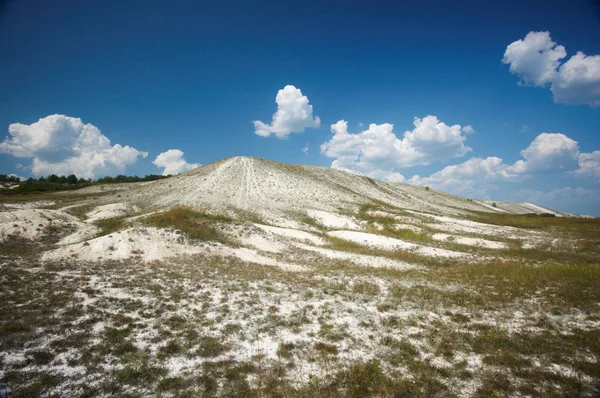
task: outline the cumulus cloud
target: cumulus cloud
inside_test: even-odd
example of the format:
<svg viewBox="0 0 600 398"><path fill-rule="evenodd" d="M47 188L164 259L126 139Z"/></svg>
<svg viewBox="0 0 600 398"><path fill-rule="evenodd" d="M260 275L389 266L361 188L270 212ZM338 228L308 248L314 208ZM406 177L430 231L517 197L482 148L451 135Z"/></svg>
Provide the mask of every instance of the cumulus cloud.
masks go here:
<svg viewBox="0 0 600 398"><path fill-rule="evenodd" d="M552 83L551 89L554 95L555 102L570 104L587 104L593 107L600 106L600 55L591 56L587 56L581 52L577 52L577 54L572 57L560 67L559 71Z"/></svg>
<svg viewBox="0 0 600 398"><path fill-rule="evenodd" d="M443 191L466 196L475 195L482 197L486 197L490 192L499 188L493 184L502 181L518 181L524 177L514 172L509 165L505 164L501 158L495 157L488 157L486 158L472 158L460 164L448 166L441 170L434 173L428 177L413 176L408 182L412 184L424 186L431 186Z"/></svg>
<svg viewBox="0 0 600 398"><path fill-rule="evenodd" d="M165 175L177 174L197 167L200 165L196 164L189 163L183 158L184 153L178 149L170 149L170 150L160 153L152 163L158 167L164 169L162 174Z"/></svg>
<svg viewBox="0 0 600 398"><path fill-rule="evenodd" d="M578 142L563 134L559 133L542 133L535 138L528 147L520 152L523 159L517 161L513 164L507 164L499 157L473 158L460 164L448 166L426 177L414 176L406 181L409 183L424 186L431 186L443 191L460 195L485 197L492 191L499 189L497 184L507 182L511 183L520 182L539 174L548 172L571 173L583 179L590 179L596 183L600 182L600 151L595 151L591 153L580 153Z"/></svg>
<svg viewBox="0 0 600 398"><path fill-rule="evenodd" d="M566 57L566 51L564 47L551 40L550 33L546 32L529 32L524 39L517 40L507 46L502 62L509 65L510 71L521 78L520 83L535 86L543 86L550 83L555 102L570 104L587 104L593 107L600 106L600 55L588 56L581 52L577 53L561 65L560 60Z"/></svg>
<svg viewBox="0 0 600 398"><path fill-rule="evenodd" d="M265 137L269 137L272 133L279 139L286 138L290 133L301 133L307 128L316 128L320 127L320 118L317 116L313 117L313 107L310 105L308 97L302 94L301 90L292 85L288 85L279 91L276 97L277 111L273 115L271 124L266 124L257 120L253 122L255 129L255 134Z"/></svg>
<svg viewBox="0 0 600 398"><path fill-rule="evenodd" d="M328 141L322 144L320 148L322 154L333 159L332 167L370 176L381 175L383 170L392 170L398 168L429 164L434 161L463 156L472 149L464 144L466 140L465 133L474 133L473 127L469 126L462 127L458 125L449 126L438 120L436 116L427 116L414 119L414 129L405 131L403 138L398 138L393 130L393 125L388 123L380 124L371 124L368 129L360 133L354 134L349 133L347 121L341 120L331 126L333 137ZM394 179L401 179L395 175Z"/></svg>
<svg viewBox="0 0 600 398"><path fill-rule="evenodd" d="M512 168L515 172L522 173L559 170L564 171L574 170L578 167L579 145L576 141L561 133L542 133L536 137L529 147L521 151L520 153L524 160L520 160L515 163Z"/></svg>
<svg viewBox="0 0 600 398"><path fill-rule="evenodd" d="M21 158L32 158L32 163L29 167L34 175L61 174L75 174L80 177L95 178L107 175L124 172L126 167L135 163L139 157L145 158L148 152L143 152L129 146L112 145L109 139L95 126L91 124L84 124L80 118L69 117L64 115L55 114L40 119L36 122L29 125L18 123L9 125L9 135L0 145L0 153L4 153Z"/></svg>
<svg viewBox="0 0 600 398"><path fill-rule="evenodd" d="M302 150L303 153L308 154L309 150L309 144L306 144L306 145Z"/></svg>
<svg viewBox="0 0 600 398"><path fill-rule="evenodd" d="M559 60L566 57L566 51L564 47L554 42L550 37L550 33L546 31L544 32L529 32L524 39L520 39L508 45L505 51L502 62L510 65L509 70L520 77L523 84L528 84L536 86L541 86L552 81L560 64Z"/></svg>
<svg viewBox="0 0 600 398"><path fill-rule="evenodd" d="M470 125L467 125L463 127L462 130L465 134L472 134L476 132L474 128Z"/></svg>
<svg viewBox="0 0 600 398"><path fill-rule="evenodd" d="M578 160L579 168L574 172L579 176L591 178L595 184L600 184L600 151L598 150L591 153L583 153L579 155Z"/></svg>

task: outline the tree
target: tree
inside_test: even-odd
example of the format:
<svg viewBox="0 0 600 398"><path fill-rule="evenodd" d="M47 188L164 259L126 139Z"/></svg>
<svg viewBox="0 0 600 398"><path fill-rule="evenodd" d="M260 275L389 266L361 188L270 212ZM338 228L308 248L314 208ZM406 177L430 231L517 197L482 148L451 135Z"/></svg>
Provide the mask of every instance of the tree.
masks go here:
<svg viewBox="0 0 600 398"><path fill-rule="evenodd" d="M59 177L57 175L53 174L52 174L48 176L48 181L51 183L57 183L59 181Z"/></svg>
<svg viewBox="0 0 600 398"><path fill-rule="evenodd" d="M77 184L78 180L78 179L73 173L66 178L66 182L70 184Z"/></svg>

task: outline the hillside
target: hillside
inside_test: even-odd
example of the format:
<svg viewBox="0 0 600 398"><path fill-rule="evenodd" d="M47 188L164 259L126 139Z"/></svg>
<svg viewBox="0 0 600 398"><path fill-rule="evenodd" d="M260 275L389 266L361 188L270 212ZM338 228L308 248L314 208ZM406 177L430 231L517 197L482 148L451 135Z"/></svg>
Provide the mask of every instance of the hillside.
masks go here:
<svg viewBox="0 0 600 398"><path fill-rule="evenodd" d="M600 357L600 267L600 222L527 203L508 203L472 200L417 186L382 182L328 168L287 164L250 157L232 157L166 179L142 183L95 185L72 192L0 197L0 314L0 396L10 390L15 396L351 396L455 396L459 397L520 396L583 396L595 393Z"/></svg>
<svg viewBox="0 0 600 398"><path fill-rule="evenodd" d="M480 202L443 193L408 184L387 183L329 168L288 164L252 157L232 157L194 169L165 181L159 181L138 192L133 199L155 207L174 205L199 206L211 204L261 212L265 210L276 209L282 212L309 209L336 211L340 208L350 208L374 201L405 209L442 214L465 214L469 211L475 211L522 214L529 213L547 213L567 215L527 203L498 203L496 208L488 202Z"/></svg>

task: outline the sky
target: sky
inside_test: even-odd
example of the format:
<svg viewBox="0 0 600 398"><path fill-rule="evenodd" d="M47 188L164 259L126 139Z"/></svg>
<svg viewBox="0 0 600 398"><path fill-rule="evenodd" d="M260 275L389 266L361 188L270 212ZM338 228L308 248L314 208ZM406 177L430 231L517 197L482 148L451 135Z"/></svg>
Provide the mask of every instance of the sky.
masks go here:
<svg viewBox="0 0 600 398"><path fill-rule="evenodd" d="M363 1L345 0L292 2L270 1L54 1L0 0L0 156L0 173L29 177L53 173L94 178L110 175L174 174L230 156L255 156L291 163L333 167L387 181L422 185L470 198L504 201L528 201L565 211L600 216L600 7L595 1Z"/></svg>

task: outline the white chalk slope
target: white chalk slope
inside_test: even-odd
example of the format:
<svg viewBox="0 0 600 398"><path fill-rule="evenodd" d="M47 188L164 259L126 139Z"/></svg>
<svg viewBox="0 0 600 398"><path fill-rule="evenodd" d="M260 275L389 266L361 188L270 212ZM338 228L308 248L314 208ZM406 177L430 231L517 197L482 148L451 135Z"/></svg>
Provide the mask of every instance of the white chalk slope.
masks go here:
<svg viewBox="0 0 600 398"><path fill-rule="evenodd" d="M157 207L176 205L198 206L218 205L259 212L300 210L304 212L311 209L331 211L377 201L405 209L444 215L453 214L464 214L470 211L513 213L519 214L545 212L566 215L526 203L497 203L496 208L488 202L470 200L441 192L407 184L387 183L329 168L300 165L293 165L252 157L231 157L200 167L174 177L141 187L132 195L134 201Z"/></svg>

